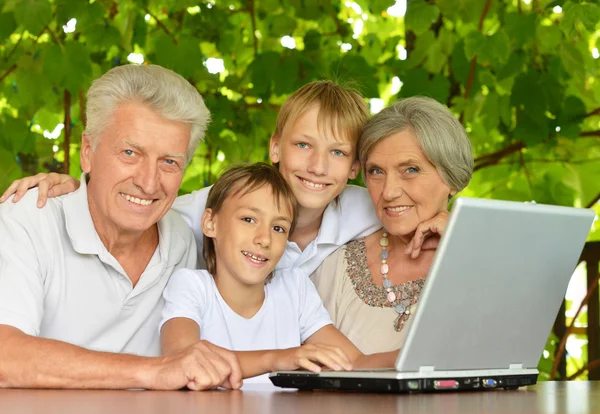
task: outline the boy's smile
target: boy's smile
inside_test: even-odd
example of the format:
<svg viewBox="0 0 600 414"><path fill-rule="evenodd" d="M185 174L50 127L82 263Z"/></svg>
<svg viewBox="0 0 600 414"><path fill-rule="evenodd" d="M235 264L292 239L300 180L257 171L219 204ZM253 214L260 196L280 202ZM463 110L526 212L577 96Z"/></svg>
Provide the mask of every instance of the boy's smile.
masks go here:
<svg viewBox="0 0 600 414"><path fill-rule="evenodd" d="M271 160L279 165L279 170L291 188L298 201L299 206L306 209L318 209L322 210L343 191L349 179L355 178L358 172L358 162L355 155L356 144L345 140L335 135L329 125L321 126L318 121L319 106L315 105L295 121L294 125L286 125L281 137L273 137L271 141Z"/></svg>
<svg viewBox="0 0 600 414"><path fill-rule="evenodd" d="M213 238L215 246L217 270L214 276L220 290L225 285L232 289L236 286L238 290L256 286L261 286L277 264L284 252L293 217L291 207L283 200L276 200L270 185L265 185L244 195L243 184L238 184L242 191L228 197L217 214L213 215L208 209L205 213L210 215L208 222L203 222L203 231L209 237Z"/></svg>

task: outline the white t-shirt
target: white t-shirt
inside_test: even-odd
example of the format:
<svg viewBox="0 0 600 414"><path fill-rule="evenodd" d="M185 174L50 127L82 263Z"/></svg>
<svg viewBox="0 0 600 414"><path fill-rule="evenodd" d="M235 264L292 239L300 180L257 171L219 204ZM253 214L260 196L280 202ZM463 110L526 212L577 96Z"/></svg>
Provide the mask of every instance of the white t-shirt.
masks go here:
<svg viewBox="0 0 600 414"><path fill-rule="evenodd" d="M339 196L339 202L333 201L329 204L324 212L322 222L316 239L310 242L302 252L295 242L288 242L283 256L276 269L299 268L307 277L315 271L325 258L349 241L369 235L382 227L375 214L371 199L366 188L348 185ZM201 227L201 217L204 212L210 186L179 197L178 196L172 208L182 215L191 228L195 236L198 249L198 260L201 269L205 267L202 258L203 235Z"/></svg>
<svg viewBox="0 0 600 414"><path fill-rule="evenodd" d="M299 346L321 328L332 323L312 282L301 272L296 269L275 271L272 280L265 285L265 299L261 308L252 318L247 319L234 312L223 299L216 286L213 277L205 270L181 269L173 275L164 292L165 304L159 330L165 322L172 318L183 317L194 320L200 328L200 338L229 350L240 351L275 349L284 349Z"/></svg>
<svg viewBox="0 0 600 414"><path fill-rule="evenodd" d="M37 189L29 191L19 203L6 202L0 205L0 324L13 326L30 335L63 341L97 351L156 356L160 355L160 344L157 329L163 305L162 293L172 272L180 268L196 266L196 249L193 236L188 226L177 213L169 211L158 223L159 245L135 287L118 261L106 250L95 229L89 210L85 178L77 191L57 198L49 199L46 208L37 208Z"/></svg>

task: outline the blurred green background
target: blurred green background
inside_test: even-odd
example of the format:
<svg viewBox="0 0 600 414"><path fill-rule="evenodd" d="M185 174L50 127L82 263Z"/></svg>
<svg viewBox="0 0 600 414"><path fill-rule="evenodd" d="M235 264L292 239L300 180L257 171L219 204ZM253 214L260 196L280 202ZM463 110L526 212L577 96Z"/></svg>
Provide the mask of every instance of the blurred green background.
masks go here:
<svg viewBox="0 0 600 414"><path fill-rule="evenodd" d="M355 86L365 96L373 114L398 98L419 94L430 96L449 106L464 125L473 144L476 161L474 178L462 195L594 208L600 214L600 1L494 0L381 0L330 1L320 0L88 0L0 0L0 190L15 179L43 171L69 172L73 176L80 175L78 149L84 125L85 94L90 82L112 67L127 63L156 63L179 72L202 93L214 117L207 135L187 170L181 190L183 194L212 183L222 168L232 162L268 160L267 146L280 105L290 93L309 81L326 78ZM586 340L581 338L579 352L570 352L567 374L576 372L587 360ZM557 338L551 337L540 365L543 374L550 371ZM600 240L600 224L597 220L588 240ZM585 326L587 314L584 309L576 323ZM575 314L569 299L566 311Z"/></svg>

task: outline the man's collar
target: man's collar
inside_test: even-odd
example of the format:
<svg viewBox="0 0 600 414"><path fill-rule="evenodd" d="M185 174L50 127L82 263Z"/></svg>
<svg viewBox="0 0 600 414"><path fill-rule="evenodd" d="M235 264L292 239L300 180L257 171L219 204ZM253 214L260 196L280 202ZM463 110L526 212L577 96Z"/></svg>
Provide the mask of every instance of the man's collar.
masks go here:
<svg viewBox="0 0 600 414"><path fill-rule="evenodd" d="M94 254L98 255L106 250L94 226L92 218L89 209L89 205L87 195L87 175L83 173L80 179L80 188L74 192L63 196L63 209L67 232L71 241L73 247L79 254Z"/></svg>

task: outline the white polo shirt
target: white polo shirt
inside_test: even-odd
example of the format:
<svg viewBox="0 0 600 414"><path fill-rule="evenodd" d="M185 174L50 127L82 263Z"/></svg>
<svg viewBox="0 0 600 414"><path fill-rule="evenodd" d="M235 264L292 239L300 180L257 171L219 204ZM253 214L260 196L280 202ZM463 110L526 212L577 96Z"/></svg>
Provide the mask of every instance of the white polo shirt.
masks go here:
<svg viewBox="0 0 600 414"><path fill-rule="evenodd" d="M37 190L30 190L19 203L6 202L0 205L0 324L11 325L30 335L59 340L97 351L128 353L149 356L161 355L157 329L163 306L162 292L171 274L179 268L196 266L196 249L193 236L189 228L177 213L169 211L158 223L159 245L135 287L115 258L106 249L95 230L89 210L85 180L82 176L82 183L79 189L71 194L48 200L47 206L41 210L36 207Z"/></svg>
<svg viewBox="0 0 600 414"><path fill-rule="evenodd" d="M310 242L303 251L298 246L295 242L288 242L283 256L277 266L278 269L293 268L298 268L307 276L313 273L324 260L328 256L341 246L352 240L369 235L382 227L375 214L371 199L366 188L348 185L339 196L339 202L332 201L325 210L320 228L316 239ZM201 226L201 217L204 212L210 186L177 198L172 208L181 214L194 232L198 249L198 261L203 269L202 253L203 237Z"/></svg>

